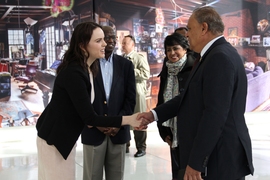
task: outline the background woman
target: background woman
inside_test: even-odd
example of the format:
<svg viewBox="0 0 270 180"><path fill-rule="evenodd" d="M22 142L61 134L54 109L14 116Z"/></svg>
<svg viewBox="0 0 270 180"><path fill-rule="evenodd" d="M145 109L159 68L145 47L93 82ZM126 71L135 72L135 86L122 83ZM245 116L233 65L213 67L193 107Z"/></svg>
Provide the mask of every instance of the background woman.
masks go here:
<svg viewBox="0 0 270 180"><path fill-rule="evenodd" d="M173 33L172 35L168 35L165 39L164 43L166 58L165 58L161 73L159 74L160 80L160 84L158 96L158 101L157 106L171 99L177 95L184 91L184 86L192 69L195 59L193 55L193 52L189 50L189 44L187 38L177 33ZM177 118L175 117L167 121L162 124L158 124L159 133L164 142L167 142L170 147L172 174L173 180L176 180L179 168L178 163L178 153L177 130Z"/></svg>

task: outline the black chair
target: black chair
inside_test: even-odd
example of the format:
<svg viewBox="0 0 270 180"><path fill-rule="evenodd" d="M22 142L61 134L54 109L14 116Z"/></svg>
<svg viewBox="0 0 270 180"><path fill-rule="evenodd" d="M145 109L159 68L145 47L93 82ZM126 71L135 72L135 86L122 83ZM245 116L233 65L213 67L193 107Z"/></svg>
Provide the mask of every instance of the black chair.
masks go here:
<svg viewBox="0 0 270 180"><path fill-rule="evenodd" d="M25 76L19 76L14 79L20 81L21 81L27 84L26 86L18 86L23 89L21 89L21 93L22 93L27 90L27 89L36 91L37 93L37 89L30 86L29 85L28 83L32 82L34 79L35 73L36 75L36 70L38 69L38 65L32 65L28 64L26 65Z"/></svg>
<svg viewBox="0 0 270 180"><path fill-rule="evenodd" d="M265 72L266 65L267 64L262 61L260 61L259 63L258 61L258 66L260 66L263 70Z"/></svg>
<svg viewBox="0 0 270 180"><path fill-rule="evenodd" d="M21 76L25 73L26 69L26 65L27 65L29 60L27 59L20 59L19 58L18 63L17 62L14 66L14 72L17 72L12 74L14 75L12 76L16 77ZM14 80L16 80L15 78Z"/></svg>
<svg viewBox="0 0 270 180"><path fill-rule="evenodd" d="M22 65L27 65L29 60L27 59L19 59L19 64Z"/></svg>

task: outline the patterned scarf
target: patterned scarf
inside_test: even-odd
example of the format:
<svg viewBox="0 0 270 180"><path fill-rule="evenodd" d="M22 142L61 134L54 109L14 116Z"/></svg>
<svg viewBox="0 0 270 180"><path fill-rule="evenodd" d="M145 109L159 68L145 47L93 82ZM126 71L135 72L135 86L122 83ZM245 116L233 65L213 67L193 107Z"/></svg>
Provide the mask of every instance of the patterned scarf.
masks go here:
<svg viewBox="0 0 270 180"><path fill-rule="evenodd" d="M168 74L166 87L163 95L164 97L164 102L166 102L170 100L174 97L178 95L180 93L179 90L179 86L177 74L182 70L186 62L187 58L186 53L179 61L172 63L168 61L167 60L166 65L168 69ZM175 117L173 118L168 120L161 124L164 126L169 127L170 127L173 135L172 145L172 149L173 148L178 146L177 135L177 117Z"/></svg>

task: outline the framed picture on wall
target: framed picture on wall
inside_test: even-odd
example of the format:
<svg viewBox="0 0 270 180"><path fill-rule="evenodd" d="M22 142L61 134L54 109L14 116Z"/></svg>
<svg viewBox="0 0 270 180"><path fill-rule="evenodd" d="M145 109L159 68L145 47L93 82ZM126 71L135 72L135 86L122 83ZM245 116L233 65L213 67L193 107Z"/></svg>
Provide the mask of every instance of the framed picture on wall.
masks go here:
<svg viewBox="0 0 270 180"><path fill-rule="evenodd" d="M228 36L238 36L238 31L237 27L230 27L232 28L228 28Z"/></svg>
<svg viewBox="0 0 270 180"><path fill-rule="evenodd" d="M238 38L236 37L229 37L228 36L227 41L233 45L233 46L237 46L239 42L238 43Z"/></svg>
<svg viewBox="0 0 270 180"><path fill-rule="evenodd" d="M251 39L251 43L258 43L256 44L260 43L261 36L259 35L252 35Z"/></svg>
<svg viewBox="0 0 270 180"><path fill-rule="evenodd" d="M270 37L263 37L263 46L266 47L270 47Z"/></svg>
<svg viewBox="0 0 270 180"><path fill-rule="evenodd" d="M246 45L250 44L250 38L248 37L242 37L240 38L239 39L239 45L242 46L248 46Z"/></svg>

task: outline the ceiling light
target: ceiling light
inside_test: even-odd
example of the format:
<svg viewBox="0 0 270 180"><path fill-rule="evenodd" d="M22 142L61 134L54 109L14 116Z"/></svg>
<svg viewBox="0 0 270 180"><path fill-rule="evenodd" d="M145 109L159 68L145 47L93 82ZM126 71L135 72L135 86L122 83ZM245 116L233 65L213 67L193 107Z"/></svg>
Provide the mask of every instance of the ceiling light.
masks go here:
<svg viewBox="0 0 270 180"><path fill-rule="evenodd" d="M24 19L24 21L28 26L32 26L36 24L38 21L30 18L31 17L26 17L28 18Z"/></svg>

